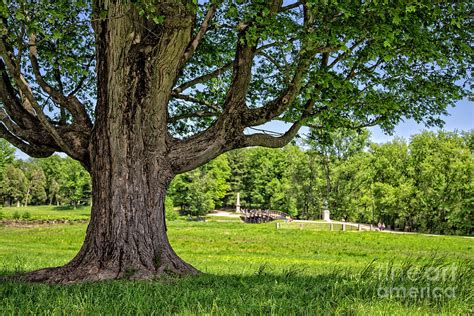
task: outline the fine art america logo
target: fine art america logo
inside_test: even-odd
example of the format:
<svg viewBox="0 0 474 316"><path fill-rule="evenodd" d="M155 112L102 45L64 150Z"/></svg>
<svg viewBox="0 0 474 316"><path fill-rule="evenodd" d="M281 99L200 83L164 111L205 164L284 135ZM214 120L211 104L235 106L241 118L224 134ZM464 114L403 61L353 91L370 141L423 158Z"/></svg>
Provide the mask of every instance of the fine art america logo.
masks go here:
<svg viewBox="0 0 474 316"><path fill-rule="evenodd" d="M453 264L452 265L437 267L424 267L422 268L413 266L407 269L390 266L386 268L381 267L378 271L378 279L380 284L386 285L378 288L377 293L380 298L416 298L421 299L454 298L456 295L456 285L457 266Z"/></svg>

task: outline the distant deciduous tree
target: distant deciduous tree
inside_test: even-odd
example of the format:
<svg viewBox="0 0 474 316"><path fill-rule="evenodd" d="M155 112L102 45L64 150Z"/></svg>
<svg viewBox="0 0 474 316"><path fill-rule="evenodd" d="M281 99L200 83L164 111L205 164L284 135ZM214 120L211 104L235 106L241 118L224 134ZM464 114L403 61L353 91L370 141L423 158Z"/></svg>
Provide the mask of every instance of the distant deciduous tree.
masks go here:
<svg viewBox="0 0 474 316"><path fill-rule="evenodd" d="M228 162L225 156L220 156L204 166L192 171L177 176L172 183L169 192L175 206L180 206L182 210L191 215L203 215L217 207L222 206L222 201L230 188L229 179L231 174Z"/></svg>
<svg viewBox="0 0 474 316"><path fill-rule="evenodd" d="M46 177L42 169L38 165L33 162L30 162L25 165L25 174L28 180L28 186L27 193L24 200L24 204L27 205L31 203L38 204L42 204L46 201L47 197L46 192Z"/></svg>
<svg viewBox="0 0 474 316"><path fill-rule="evenodd" d="M3 174L7 165L12 163L14 159L15 148L12 146L5 140L0 138L0 182L3 178Z"/></svg>
<svg viewBox="0 0 474 316"><path fill-rule="evenodd" d="M21 169L17 168L12 165L8 165L5 170L4 176L1 185L1 190L3 195L11 204L15 203L20 206L26 195L28 188L28 180Z"/></svg>

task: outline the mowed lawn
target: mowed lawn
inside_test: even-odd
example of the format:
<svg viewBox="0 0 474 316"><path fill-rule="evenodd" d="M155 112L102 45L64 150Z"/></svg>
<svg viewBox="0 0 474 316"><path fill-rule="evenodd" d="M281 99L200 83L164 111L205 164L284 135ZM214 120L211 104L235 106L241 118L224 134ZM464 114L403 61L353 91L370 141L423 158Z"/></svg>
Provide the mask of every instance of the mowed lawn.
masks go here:
<svg viewBox="0 0 474 316"><path fill-rule="evenodd" d="M274 223L262 224L245 224L237 222L190 222L180 220L168 223L171 242L178 254L205 273L201 276L184 278L164 277L155 281L122 281L62 286L0 282L0 314L73 314L141 314L145 315L192 314L240 315L245 314L366 314L470 314L473 304L474 240L468 238L394 234L371 232L318 231L310 229L276 229ZM72 258L79 249L85 234L86 224L62 224L31 227L0 227L0 270L3 275L63 264ZM422 291L417 295L412 295L409 291Z"/></svg>
<svg viewBox="0 0 474 316"><path fill-rule="evenodd" d="M38 206L18 207L0 207L0 219L6 220L10 220L15 219L15 215L21 217L19 218L24 218L26 213L29 220L86 220L90 218L90 206L79 206L75 208L71 206L59 206L42 205Z"/></svg>

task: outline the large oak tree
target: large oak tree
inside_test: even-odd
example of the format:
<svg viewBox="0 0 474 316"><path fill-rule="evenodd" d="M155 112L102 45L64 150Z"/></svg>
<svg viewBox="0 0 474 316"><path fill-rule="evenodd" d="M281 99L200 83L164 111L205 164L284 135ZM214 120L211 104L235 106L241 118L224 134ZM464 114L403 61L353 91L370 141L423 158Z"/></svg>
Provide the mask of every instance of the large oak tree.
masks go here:
<svg viewBox="0 0 474 316"><path fill-rule="evenodd" d="M454 102L470 92L466 85L472 59L472 3L468 1L363 0L357 1L308 0L294 1L263 0L245 1L148 0L64 0L48 1L12 0L1 3L0 82L0 135L32 157L46 157L55 152L63 152L82 163L91 174L93 181L93 203L91 219L82 248L75 258L63 267L38 270L27 275L28 280L61 283L122 278L146 279L165 273L196 274L197 270L177 256L168 242L164 212L164 199L168 185L175 175L195 168L232 149L250 146L280 147L288 143L304 124L316 129L359 128L378 124L388 131L403 118L413 118L431 125L440 123L439 116ZM248 129L276 119L293 123L281 136L260 131L248 134Z"/></svg>

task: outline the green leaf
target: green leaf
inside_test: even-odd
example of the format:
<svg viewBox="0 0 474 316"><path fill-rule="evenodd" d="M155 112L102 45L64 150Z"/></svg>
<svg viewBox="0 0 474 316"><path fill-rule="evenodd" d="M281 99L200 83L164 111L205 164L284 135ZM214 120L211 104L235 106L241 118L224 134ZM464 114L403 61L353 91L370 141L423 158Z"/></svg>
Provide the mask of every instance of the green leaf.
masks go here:
<svg viewBox="0 0 474 316"><path fill-rule="evenodd" d="M165 20L165 16L157 16L153 18L153 22L158 25L163 24L164 20Z"/></svg>

